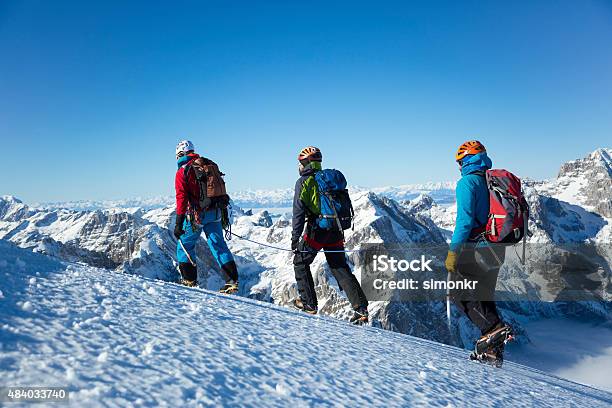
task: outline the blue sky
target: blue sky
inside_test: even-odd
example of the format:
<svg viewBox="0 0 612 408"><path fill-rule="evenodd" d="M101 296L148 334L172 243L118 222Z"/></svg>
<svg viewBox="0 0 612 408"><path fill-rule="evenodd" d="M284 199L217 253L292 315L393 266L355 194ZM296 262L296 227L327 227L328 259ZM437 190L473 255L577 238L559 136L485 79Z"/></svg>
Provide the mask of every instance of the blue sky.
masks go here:
<svg viewBox="0 0 612 408"><path fill-rule="evenodd" d="M459 175L453 160L454 149L464 140L476 138L485 143L495 164L535 178L553 177L561 163L610 144L612 132L612 3L604 1L496 1L368 2L352 1L266 2L10 1L0 1L0 194L13 194L29 202L55 200L106 199L172 194L175 167L174 148L178 140L189 137L201 153L219 162L231 189L291 187L297 176L296 154L303 145L315 144L323 149L325 165L342 169L351 184L376 186L456 179Z"/></svg>

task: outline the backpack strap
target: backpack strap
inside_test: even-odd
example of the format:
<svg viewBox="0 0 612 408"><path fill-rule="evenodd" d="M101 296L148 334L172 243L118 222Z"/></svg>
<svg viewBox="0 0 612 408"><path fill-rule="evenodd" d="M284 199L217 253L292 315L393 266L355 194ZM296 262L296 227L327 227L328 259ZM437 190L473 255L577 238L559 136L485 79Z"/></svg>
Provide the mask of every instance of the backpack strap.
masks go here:
<svg viewBox="0 0 612 408"><path fill-rule="evenodd" d="M468 240L471 241L478 241L485 232L486 234L486 228L487 224L485 223L484 225L477 227L473 228L470 232L470 234Z"/></svg>
<svg viewBox="0 0 612 408"><path fill-rule="evenodd" d="M190 163L191 162L189 162L182 166L184 171L184 173L183 174L185 183L188 183L188 172L191 170L192 166Z"/></svg>
<svg viewBox="0 0 612 408"><path fill-rule="evenodd" d="M191 171L193 167L192 162L194 160L192 160L183 165L184 174L184 182L188 189L189 177L189 171ZM193 201L191 197L190 196L189 191L187 191L187 198L191 208L191 210L194 214L194 216L196 212L196 208L199 206L197 202L195 204Z"/></svg>
<svg viewBox="0 0 612 408"><path fill-rule="evenodd" d="M471 174L480 176L485 177L486 177L486 171L484 170L480 170L470 173Z"/></svg>
<svg viewBox="0 0 612 408"><path fill-rule="evenodd" d="M486 232L488 218L487 216L487 221L483 224L479 226L472 228L468 240L472 241L474 242L479 240ZM475 175L483 177L486 179L486 170L479 170L469 174L471 175ZM487 186L487 190L489 190L488 185Z"/></svg>
<svg viewBox="0 0 612 408"><path fill-rule="evenodd" d="M308 199L314 198L316 201L317 197L320 201L320 193L316 179L313 173L303 179L301 183L301 195L310 185L315 191L315 197L307 195L303 198ZM305 208L308 221L311 222L315 220L319 217L314 210L316 210L317 206L316 202L302 200ZM310 207L314 205L314 208Z"/></svg>

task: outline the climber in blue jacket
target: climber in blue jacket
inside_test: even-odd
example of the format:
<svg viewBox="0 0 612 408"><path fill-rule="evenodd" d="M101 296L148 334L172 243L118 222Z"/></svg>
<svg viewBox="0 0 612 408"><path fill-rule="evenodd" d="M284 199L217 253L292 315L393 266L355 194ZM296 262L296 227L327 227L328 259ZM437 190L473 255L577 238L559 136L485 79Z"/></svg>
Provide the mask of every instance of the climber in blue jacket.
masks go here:
<svg viewBox="0 0 612 408"><path fill-rule="evenodd" d="M475 291L451 291L451 297L453 301L481 331L482 336L476 343L474 358L500 366L503 361L503 353L504 343L511 334L511 328L502 322L493 299L499 271L504 259L505 249L501 246L494 246L482 238L482 234L485 230L489 214L489 191L486 180L486 171L492 168L492 161L488 156L485 148L479 141L468 141L461 145L456 154L455 158L460 167L462 178L457 182L456 193L457 214L455 227L452 237L445 265L452 279L460 280L465 279L478 281Z"/></svg>

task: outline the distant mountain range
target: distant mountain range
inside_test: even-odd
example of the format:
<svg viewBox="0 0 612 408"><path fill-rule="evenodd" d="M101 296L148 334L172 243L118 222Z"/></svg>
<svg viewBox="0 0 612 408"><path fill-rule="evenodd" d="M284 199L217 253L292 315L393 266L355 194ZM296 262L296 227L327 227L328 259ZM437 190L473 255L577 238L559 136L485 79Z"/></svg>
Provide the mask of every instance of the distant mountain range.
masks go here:
<svg viewBox="0 0 612 408"><path fill-rule="evenodd" d="M430 195L440 205L452 204L454 200L454 191L456 182L446 182L435 182L371 188L357 186L351 187L351 191L358 192L370 191L383 196L399 201L411 200L422 194ZM31 207L38 208L56 209L63 208L77 210L92 210L114 208L128 209L133 208L140 208L146 210L165 207L174 204L174 196L160 196L149 198L137 198L114 200L102 200L98 201L86 200L34 203ZM257 190L247 190L230 192L233 202L240 207L245 209L254 208L282 208L291 207L294 192L292 188L285 189Z"/></svg>

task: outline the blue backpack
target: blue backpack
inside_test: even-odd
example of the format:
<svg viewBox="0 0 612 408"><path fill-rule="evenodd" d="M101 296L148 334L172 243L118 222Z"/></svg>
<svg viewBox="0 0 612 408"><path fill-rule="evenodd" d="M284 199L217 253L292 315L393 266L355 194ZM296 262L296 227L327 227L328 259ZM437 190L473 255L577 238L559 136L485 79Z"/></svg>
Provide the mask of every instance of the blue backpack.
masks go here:
<svg viewBox="0 0 612 408"><path fill-rule="evenodd" d="M325 169L315 173L314 178L317 184L320 200L320 214L316 222L321 229L330 230L345 230L351 228L354 212L347 188L347 182L344 176L339 170L331 169Z"/></svg>

